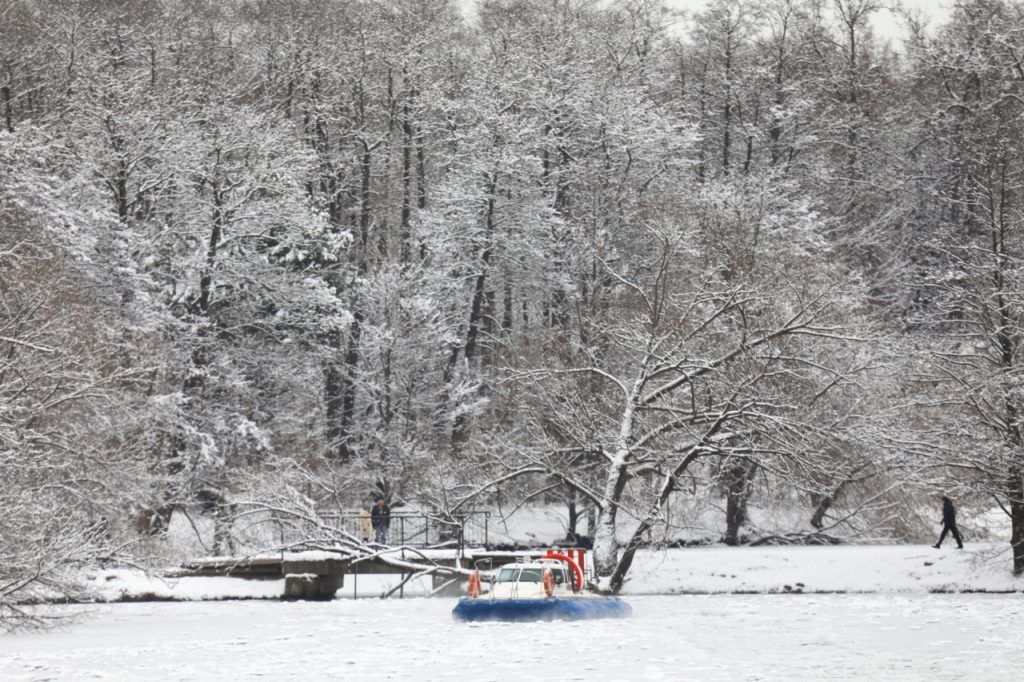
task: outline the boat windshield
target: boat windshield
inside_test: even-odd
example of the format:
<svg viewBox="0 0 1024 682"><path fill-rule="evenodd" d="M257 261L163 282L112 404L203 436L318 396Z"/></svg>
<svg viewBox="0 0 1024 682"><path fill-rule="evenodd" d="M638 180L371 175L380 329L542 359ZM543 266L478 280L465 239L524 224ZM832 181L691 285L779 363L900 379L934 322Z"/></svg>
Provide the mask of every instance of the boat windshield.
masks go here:
<svg viewBox="0 0 1024 682"><path fill-rule="evenodd" d="M502 568L497 577L496 582L515 582L518 569L516 568Z"/></svg>
<svg viewBox="0 0 1024 682"><path fill-rule="evenodd" d="M498 573L495 581L499 583L508 582L515 582L538 583L542 582L544 568L529 568L507 567L501 569ZM562 571L553 571L555 580L557 584L561 584L564 580L564 575Z"/></svg>
<svg viewBox="0 0 1024 682"><path fill-rule="evenodd" d="M542 581L542 569L538 568L526 568L521 571L519 578L519 582L531 582L538 583Z"/></svg>

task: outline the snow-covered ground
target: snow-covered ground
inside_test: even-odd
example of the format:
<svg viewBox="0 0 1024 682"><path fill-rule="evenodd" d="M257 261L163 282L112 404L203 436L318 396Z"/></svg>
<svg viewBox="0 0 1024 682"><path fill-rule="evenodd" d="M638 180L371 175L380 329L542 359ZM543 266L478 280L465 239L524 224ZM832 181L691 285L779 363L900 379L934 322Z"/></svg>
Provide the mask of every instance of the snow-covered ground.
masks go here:
<svg viewBox="0 0 1024 682"><path fill-rule="evenodd" d="M339 600L325 603L225 602L122 604L94 607L87 618L59 632L0 637L0 679L10 682L26 680L350 680L504 680L519 679L599 682L607 680L985 680L989 682L1019 680L1024 661L1019 634L1024 625L1024 603L1018 595L724 595L631 597L635 615L629 620L519 624L453 622L451 599Z"/></svg>
<svg viewBox="0 0 1024 682"><path fill-rule="evenodd" d="M192 680L196 679L399 680L502 679L614 680L955 679L1017 680L1024 661L1017 634L1024 626L1024 580L1013 578L1004 544L969 544L965 550L914 545L799 547L703 547L639 553L623 592L635 608L630 621L519 624L461 624L451 620L452 599L350 599L356 586L360 597L378 595L399 580L398 575L349 577L333 603L281 603L282 581L250 581L234 578L161 579L126 570L96 571L91 578L107 599L144 596L180 600L263 598L268 601L121 604L56 608L83 616L61 632L0 636L0 680ZM407 586L406 595L426 594L429 580ZM929 592L1010 591L1015 594L929 594Z"/></svg>
<svg viewBox="0 0 1024 682"><path fill-rule="evenodd" d="M639 595L692 593L861 592L891 593L980 591L989 592L1024 591L1024 579L1012 577L1007 544L977 543L958 551L952 543L940 550L924 545L878 545L747 547L734 548L719 546L639 552L624 586L624 595ZM177 600L279 598L283 592L283 580L250 581L237 578L161 578L123 569L92 572L90 579L102 599L112 601L145 597ZM376 597L399 583L401 576L347 576L338 597ZM426 596L432 588L429 578L409 583L405 588L405 595Z"/></svg>
<svg viewBox="0 0 1024 682"><path fill-rule="evenodd" d="M628 594L783 592L787 591L820 592L851 592L1024 591L1024 578L1013 578L1008 545L1000 543L969 543L963 551L950 542L940 550L924 545L878 545L739 547L718 546L638 553L623 591Z"/></svg>

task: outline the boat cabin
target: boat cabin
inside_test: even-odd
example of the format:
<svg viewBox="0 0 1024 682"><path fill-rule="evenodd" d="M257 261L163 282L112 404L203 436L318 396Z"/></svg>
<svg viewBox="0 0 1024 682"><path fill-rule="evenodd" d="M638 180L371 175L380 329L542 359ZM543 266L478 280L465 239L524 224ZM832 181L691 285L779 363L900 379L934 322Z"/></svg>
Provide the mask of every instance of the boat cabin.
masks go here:
<svg viewBox="0 0 1024 682"><path fill-rule="evenodd" d="M541 560L506 565L497 570L492 579L491 596L496 599L541 599L551 596L569 595L573 593L573 583L566 564L561 561L553 559L539 559ZM549 584L545 585L545 572L550 572Z"/></svg>

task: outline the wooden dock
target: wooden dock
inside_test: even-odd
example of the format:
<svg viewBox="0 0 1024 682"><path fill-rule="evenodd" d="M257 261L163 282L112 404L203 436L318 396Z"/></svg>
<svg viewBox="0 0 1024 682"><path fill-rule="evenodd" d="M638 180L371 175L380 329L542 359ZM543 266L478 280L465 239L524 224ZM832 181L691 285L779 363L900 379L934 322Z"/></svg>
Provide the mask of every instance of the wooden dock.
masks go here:
<svg viewBox="0 0 1024 682"><path fill-rule="evenodd" d="M258 555L249 557L211 557L184 563L181 567L168 574L173 577L206 576L226 576L257 580L285 580L282 599L330 600L344 584L345 576L392 574L403 578L396 590L401 595L406 582L416 576L431 575L435 593L457 593L461 579L475 569L486 570L522 559L535 558L543 554L543 549L511 552L472 550L444 552L395 549L362 556L353 556L321 550Z"/></svg>

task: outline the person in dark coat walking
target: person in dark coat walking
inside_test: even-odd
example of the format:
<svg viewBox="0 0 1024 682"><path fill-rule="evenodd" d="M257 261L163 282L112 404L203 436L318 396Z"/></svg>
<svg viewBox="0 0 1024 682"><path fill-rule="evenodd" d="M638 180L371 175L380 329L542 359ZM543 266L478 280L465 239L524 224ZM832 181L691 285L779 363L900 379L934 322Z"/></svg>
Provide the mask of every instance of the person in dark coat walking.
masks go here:
<svg viewBox="0 0 1024 682"><path fill-rule="evenodd" d="M390 520L391 512L390 508L386 503L384 497L379 497L371 512L371 523L374 530L374 541L380 544L387 544L388 540L388 532L390 525Z"/></svg>
<svg viewBox="0 0 1024 682"><path fill-rule="evenodd" d="M937 543L932 547L940 548L943 541L948 533L951 531L959 549L963 548L962 537L956 525L956 514L954 506L950 498L942 495L943 507L943 520L942 518L943 529Z"/></svg>

